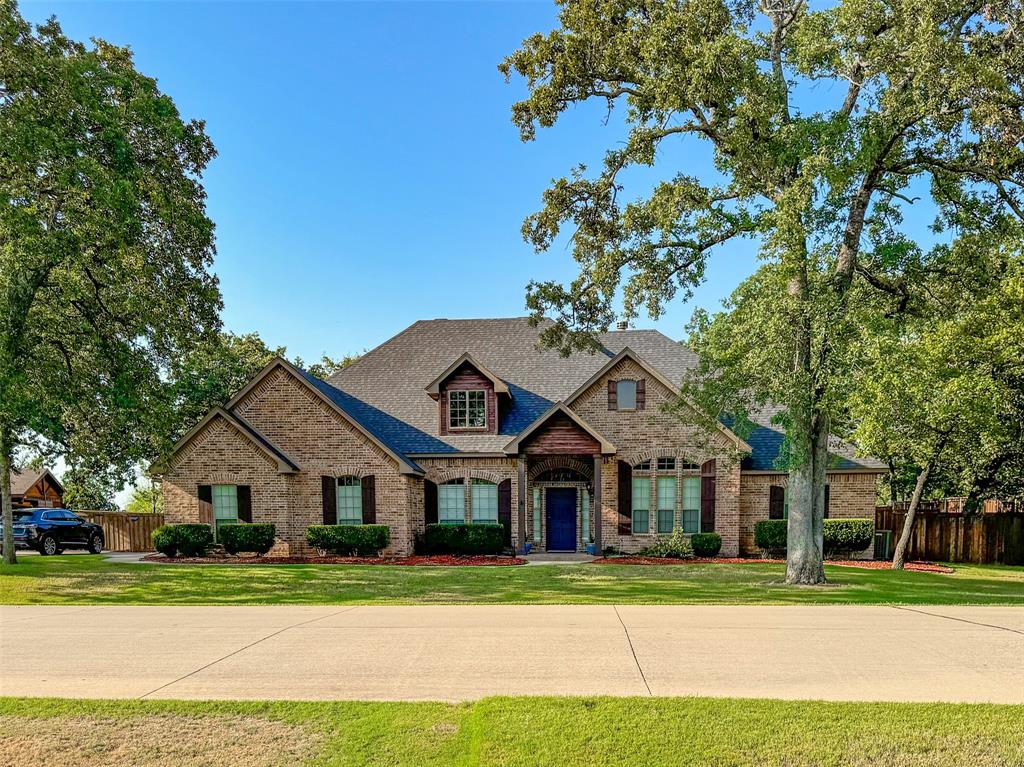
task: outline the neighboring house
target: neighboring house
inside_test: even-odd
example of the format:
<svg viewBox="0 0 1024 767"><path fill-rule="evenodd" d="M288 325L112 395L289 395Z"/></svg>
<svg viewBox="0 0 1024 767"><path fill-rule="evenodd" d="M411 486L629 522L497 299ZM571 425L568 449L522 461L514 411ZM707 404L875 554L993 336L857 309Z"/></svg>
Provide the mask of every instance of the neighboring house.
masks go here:
<svg viewBox="0 0 1024 767"><path fill-rule="evenodd" d="M311 524L379 523L390 526L392 554L411 554L415 537L430 522L504 522L509 542L521 551L527 541L540 550L583 551L589 545L634 553L674 529L718 532L723 538L722 556L753 552L753 525L759 519L784 516L786 475L773 467L784 437L765 414L746 442L722 425L707 427L663 411L662 405L677 398L676 385L697 359L686 347L653 330L623 330L601 334L602 352L564 357L538 347L539 332L526 318L420 321L323 381L277 358L222 408L215 409L177 444L163 474L167 519L171 522L272 522L278 527L279 552L306 553L305 530ZM855 458L849 447L838 442L828 476L831 517L873 517L879 462Z"/></svg>
<svg viewBox="0 0 1024 767"><path fill-rule="evenodd" d="M63 507L64 488L49 469L40 469L13 473L10 478L11 484L12 506L16 508L39 507Z"/></svg>

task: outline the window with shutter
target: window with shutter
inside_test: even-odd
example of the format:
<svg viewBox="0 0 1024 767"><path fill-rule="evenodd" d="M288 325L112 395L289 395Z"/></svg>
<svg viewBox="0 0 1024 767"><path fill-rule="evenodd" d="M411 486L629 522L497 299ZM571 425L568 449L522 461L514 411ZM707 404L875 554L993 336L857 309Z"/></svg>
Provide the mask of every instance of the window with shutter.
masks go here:
<svg viewBox="0 0 1024 767"><path fill-rule="evenodd" d="M460 524L465 523L465 485L463 479L456 479L440 485L438 489L438 500L439 522L443 524Z"/></svg>
<svg viewBox="0 0 1024 767"><path fill-rule="evenodd" d="M769 491L769 519L784 519L786 514L786 505L785 490L782 486L772 485Z"/></svg>
<svg viewBox="0 0 1024 767"><path fill-rule="evenodd" d="M337 478L336 505L336 524L343 525L358 525L363 523L362 490L360 477L350 476L345 476Z"/></svg>
<svg viewBox="0 0 1024 767"><path fill-rule="evenodd" d="M637 381L628 379L624 379L616 382L617 386L617 401L619 410L637 410Z"/></svg>
<svg viewBox="0 0 1024 767"><path fill-rule="evenodd" d="M498 503L497 484L481 479L473 479L471 491L471 518L473 523L498 523Z"/></svg>

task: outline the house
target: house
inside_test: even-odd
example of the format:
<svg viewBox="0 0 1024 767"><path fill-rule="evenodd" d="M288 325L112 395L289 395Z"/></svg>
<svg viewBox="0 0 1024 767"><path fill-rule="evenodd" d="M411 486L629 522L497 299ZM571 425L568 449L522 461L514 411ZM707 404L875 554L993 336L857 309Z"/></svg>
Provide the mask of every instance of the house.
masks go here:
<svg viewBox="0 0 1024 767"><path fill-rule="evenodd" d="M10 477L12 502L13 508L44 507L63 507L64 488L48 468L37 470L28 470L12 473Z"/></svg>
<svg viewBox="0 0 1024 767"><path fill-rule="evenodd" d="M509 545L552 551L615 550L635 553L672 529L719 532L723 540L722 556L754 553L753 528L757 520L786 515L785 475L773 466L784 439L765 411L746 441L724 426L665 412L661 406L677 397L676 385L697 359L686 347L653 330L626 329L601 334L601 352L562 357L537 345L540 328L531 327L527 318L419 321L324 381L277 358L222 407L214 410L178 442L162 476L169 522L271 522L277 526L280 553L306 553L305 528L315 524L379 523L390 526L392 555L411 554L416 535L432 522L503 522ZM872 518L879 462L857 458L849 446L836 441L828 483L829 516Z"/></svg>

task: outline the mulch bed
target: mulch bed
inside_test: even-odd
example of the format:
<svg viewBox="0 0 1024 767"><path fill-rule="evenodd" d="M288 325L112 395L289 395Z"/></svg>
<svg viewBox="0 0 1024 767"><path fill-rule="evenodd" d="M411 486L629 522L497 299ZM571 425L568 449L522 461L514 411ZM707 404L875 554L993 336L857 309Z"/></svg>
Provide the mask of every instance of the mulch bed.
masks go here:
<svg viewBox="0 0 1024 767"><path fill-rule="evenodd" d="M172 559L160 554L150 554L143 557L143 561L167 564L265 565L326 564L361 565L426 566L508 566L523 565L527 562L523 559L506 556L464 556L446 555L363 558L359 557L315 556L306 557L294 556L267 556L177 557Z"/></svg>
<svg viewBox="0 0 1024 767"><path fill-rule="evenodd" d="M779 559L747 558L704 558L682 559L635 556L614 556L595 559L593 564L630 565L678 565L701 564L753 564L762 563L785 564L785 560ZM890 569L891 563L886 561L866 560L826 560L826 565L882 570ZM905 566L905 570L912 571L949 574L954 572L954 568L925 562L908 562Z"/></svg>

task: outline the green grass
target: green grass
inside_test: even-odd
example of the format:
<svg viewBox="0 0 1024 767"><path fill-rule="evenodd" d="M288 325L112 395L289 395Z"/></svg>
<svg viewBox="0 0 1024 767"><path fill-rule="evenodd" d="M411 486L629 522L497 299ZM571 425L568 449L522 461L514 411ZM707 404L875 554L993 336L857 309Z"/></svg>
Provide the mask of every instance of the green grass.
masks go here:
<svg viewBox="0 0 1024 767"><path fill-rule="evenodd" d="M248 767L302 763L318 765L404 765L559 766L618 765L830 767L904 766L909 767L1011 767L1024 765L1024 706L795 702L763 700L677 698L492 698L469 704L411 703L225 703L164 701L88 701L0 698L0 760L29 767L46 764L220 765L245 757ZM74 751L75 762L54 761L61 739L69 730L89 738Z"/></svg>
<svg viewBox="0 0 1024 767"><path fill-rule="evenodd" d="M783 585L784 565L759 563L646 566L599 565L595 564L472 568L324 565L246 566L133 564L109 562L102 556L76 555L57 557L23 557L16 566L0 566L0 604L568 604L991 604L1024 605L1024 568L964 565L952 575L826 566L829 586L796 588Z"/></svg>

